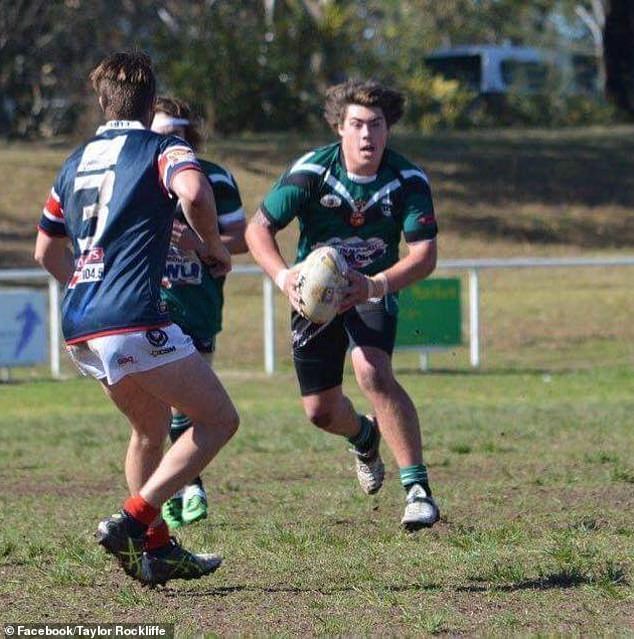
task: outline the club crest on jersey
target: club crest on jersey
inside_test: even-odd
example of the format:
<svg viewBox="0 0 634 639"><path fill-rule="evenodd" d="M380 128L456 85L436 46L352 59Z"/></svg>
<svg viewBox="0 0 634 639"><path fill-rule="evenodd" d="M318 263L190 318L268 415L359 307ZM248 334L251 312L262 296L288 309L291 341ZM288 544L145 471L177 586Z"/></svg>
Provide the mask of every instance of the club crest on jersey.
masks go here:
<svg viewBox="0 0 634 639"><path fill-rule="evenodd" d="M151 345L155 347L161 347L165 345L168 340L168 336L166 332L160 329L155 329L146 331L146 338Z"/></svg>
<svg viewBox="0 0 634 639"><path fill-rule="evenodd" d="M362 200L354 200L355 210L351 214L349 220L350 225L354 227L359 227L363 225L366 221L365 214L363 210L366 204L366 202Z"/></svg>
<svg viewBox="0 0 634 639"><path fill-rule="evenodd" d="M341 206L342 202L341 198L334 194L325 194L320 200L320 204L325 207L330 208L337 208Z"/></svg>

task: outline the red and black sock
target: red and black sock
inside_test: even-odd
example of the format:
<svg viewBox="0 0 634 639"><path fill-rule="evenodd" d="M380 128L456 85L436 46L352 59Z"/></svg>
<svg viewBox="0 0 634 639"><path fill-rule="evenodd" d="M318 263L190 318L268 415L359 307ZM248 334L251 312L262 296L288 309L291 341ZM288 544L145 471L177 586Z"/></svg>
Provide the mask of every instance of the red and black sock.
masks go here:
<svg viewBox="0 0 634 639"><path fill-rule="evenodd" d="M133 536L141 536L159 515L161 510L151 505L139 495L128 497L123 505L124 512L130 516L130 520L128 524L130 532Z"/></svg>
<svg viewBox="0 0 634 639"><path fill-rule="evenodd" d="M169 544L170 538L169 530L166 522L162 522L155 526L150 526L147 530L145 538L145 549L148 551L153 551L163 547Z"/></svg>

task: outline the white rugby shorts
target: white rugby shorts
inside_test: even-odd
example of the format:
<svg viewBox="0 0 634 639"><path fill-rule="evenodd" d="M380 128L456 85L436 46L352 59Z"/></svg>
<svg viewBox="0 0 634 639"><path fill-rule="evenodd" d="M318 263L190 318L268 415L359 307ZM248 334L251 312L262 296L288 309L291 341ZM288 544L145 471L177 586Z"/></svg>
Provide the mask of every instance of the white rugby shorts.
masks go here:
<svg viewBox="0 0 634 639"><path fill-rule="evenodd" d="M171 324L166 327L122 333L93 338L86 341L66 346L70 358L83 375L94 377L99 380L107 379L108 384L113 385L129 374L143 372L181 359L197 352L190 337L184 334L178 325Z"/></svg>

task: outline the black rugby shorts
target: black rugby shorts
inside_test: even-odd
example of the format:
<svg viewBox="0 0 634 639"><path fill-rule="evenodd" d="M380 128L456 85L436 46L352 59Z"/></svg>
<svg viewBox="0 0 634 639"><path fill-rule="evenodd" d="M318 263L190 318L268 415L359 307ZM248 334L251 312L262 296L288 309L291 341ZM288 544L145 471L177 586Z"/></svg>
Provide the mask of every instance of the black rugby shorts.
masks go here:
<svg viewBox="0 0 634 639"><path fill-rule="evenodd" d="M345 358L348 348L367 346L378 348L391 356L394 348L397 324L398 301L396 295L389 294L379 302L368 302L359 305L338 316L324 329L302 345L293 347L293 360L302 396L319 393L342 384ZM291 316L291 326L294 335L307 322L294 310Z"/></svg>

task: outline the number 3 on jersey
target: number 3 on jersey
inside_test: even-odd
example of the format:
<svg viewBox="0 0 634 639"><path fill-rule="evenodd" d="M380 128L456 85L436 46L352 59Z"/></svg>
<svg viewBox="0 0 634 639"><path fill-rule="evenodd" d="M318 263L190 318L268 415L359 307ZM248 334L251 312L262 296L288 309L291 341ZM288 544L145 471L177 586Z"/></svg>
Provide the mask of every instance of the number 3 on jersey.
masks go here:
<svg viewBox="0 0 634 639"><path fill-rule="evenodd" d="M78 284L103 280L104 272L103 251L98 245L106 225L109 211L108 207L113 195L115 183L115 172L113 168L116 163L127 136L119 136L110 140L101 140L91 143L85 148L74 183L74 193L81 193L82 211L82 221L86 226L86 234L77 238L80 253L73 276L68 287L73 288Z"/></svg>

